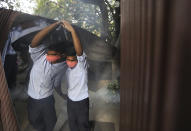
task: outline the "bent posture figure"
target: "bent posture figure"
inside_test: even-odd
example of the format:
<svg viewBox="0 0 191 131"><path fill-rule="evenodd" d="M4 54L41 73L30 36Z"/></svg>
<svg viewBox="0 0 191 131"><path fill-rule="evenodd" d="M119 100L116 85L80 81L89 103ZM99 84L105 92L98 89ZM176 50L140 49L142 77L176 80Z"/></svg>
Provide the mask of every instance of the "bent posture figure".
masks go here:
<svg viewBox="0 0 191 131"><path fill-rule="evenodd" d="M67 111L68 112L69 126L71 131L88 131L90 130L89 123L89 99L87 82L88 82L87 70L87 66L86 55L83 51L78 37L74 29L68 22L64 21L61 22L63 22L62 24L64 28L71 32L73 40L74 48L75 50L72 52L71 50L67 50L66 56L66 62L68 66L68 68L66 72L67 81L68 89Z"/></svg>
<svg viewBox="0 0 191 131"><path fill-rule="evenodd" d="M60 23L59 21L48 26L41 31L33 38L32 42L29 47L29 52L33 62L33 66L30 73L30 77L28 89L28 93L29 97L28 102L28 116L30 123L36 130L41 131L52 131L55 125L57 119L56 117L55 106L54 108L55 101L53 95L53 89L56 87L61 86L61 77L66 70L67 66L66 67L66 63L64 60L64 54L63 43L57 43L52 45L48 47L43 44L41 44L44 37L51 31L57 27Z"/></svg>

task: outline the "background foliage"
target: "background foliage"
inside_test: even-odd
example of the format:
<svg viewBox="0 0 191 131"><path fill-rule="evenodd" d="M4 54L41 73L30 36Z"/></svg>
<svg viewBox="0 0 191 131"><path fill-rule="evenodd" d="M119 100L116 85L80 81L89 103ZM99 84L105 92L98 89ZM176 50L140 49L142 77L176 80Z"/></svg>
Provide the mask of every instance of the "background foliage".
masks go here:
<svg viewBox="0 0 191 131"><path fill-rule="evenodd" d="M35 14L38 15L58 20L65 19L97 35L98 36L102 37L103 39L108 40L111 42L112 39L116 39L117 36L115 28L116 24L120 24L115 22L114 15L117 13L115 9L117 7L119 7L119 2L118 5L116 0L65 0L36 0L37 4L37 6L35 9Z"/></svg>

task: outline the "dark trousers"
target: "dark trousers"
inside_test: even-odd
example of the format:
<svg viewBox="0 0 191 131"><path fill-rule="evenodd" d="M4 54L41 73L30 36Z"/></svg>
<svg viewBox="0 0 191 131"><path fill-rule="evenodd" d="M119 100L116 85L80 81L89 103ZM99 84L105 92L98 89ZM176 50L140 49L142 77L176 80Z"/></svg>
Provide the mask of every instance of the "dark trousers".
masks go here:
<svg viewBox="0 0 191 131"><path fill-rule="evenodd" d="M28 103L28 116L30 124L38 131L53 131L55 125L57 120L56 115L55 109L54 104L55 106L55 101L53 96L49 96L49 97L38 100L34 99L30 97L29 96Z"/></svg>
<svg viewBox="0 0 191 131"><path fill-rule="evenodd" d="M89 120L89 98L87 98L81 101L73 101L68 98L67 105L68 118L69 122L70 131L90 131Z"/></svg>

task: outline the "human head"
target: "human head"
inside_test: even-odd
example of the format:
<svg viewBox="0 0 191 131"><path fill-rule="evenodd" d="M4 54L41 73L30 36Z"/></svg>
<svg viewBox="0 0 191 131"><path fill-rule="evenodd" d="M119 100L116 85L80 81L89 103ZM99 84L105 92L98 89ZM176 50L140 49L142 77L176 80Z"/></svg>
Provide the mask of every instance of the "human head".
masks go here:
<svg viewBox="0 0 191 131"><path fill-rule="evenodd" d="M78 61L77 62L77 58L75 50L73 46L69 47L68 46L66 53L67 57L66 58L66 62L68 66L68 67L73 68L75 67ZM73 44L72 43L72 45L73 45Z"/></svg>
<svg viewBox="0 0 191 131"><path fill-rule="evenodd" d="M51 62L52 64L57 63L64 61L66 56L65 53L65 48L64 44L65 46L64 42L58 42L60 43L50 45L48 48L47 52L47 56L46 57L47 61Z"/></svg>

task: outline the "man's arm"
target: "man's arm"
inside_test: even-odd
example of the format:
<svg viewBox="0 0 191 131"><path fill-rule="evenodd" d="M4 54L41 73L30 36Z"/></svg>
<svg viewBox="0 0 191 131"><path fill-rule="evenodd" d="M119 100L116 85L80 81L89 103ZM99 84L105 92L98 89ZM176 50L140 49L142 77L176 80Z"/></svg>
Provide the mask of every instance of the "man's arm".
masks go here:
<svg viewBox="0 0 191 131"><path fill-rule="evenodd" d="M80 43L80 41L74 29L67 21L63 20L62 23L63 21L62 25L63 27L67 29L67 30L71 32L73 40L74 46L77 56L81 56L83 52L82 47Z"/></svg>
<svg viewBox="0 0 191 131"><path fill-rule="evenodd" d="M43 38L51 31L59 24L60 24L60 22L56 22L46 27L38 33L36 34L32 41L31 45L30 45L32 48L37 47Z"/></svg>

